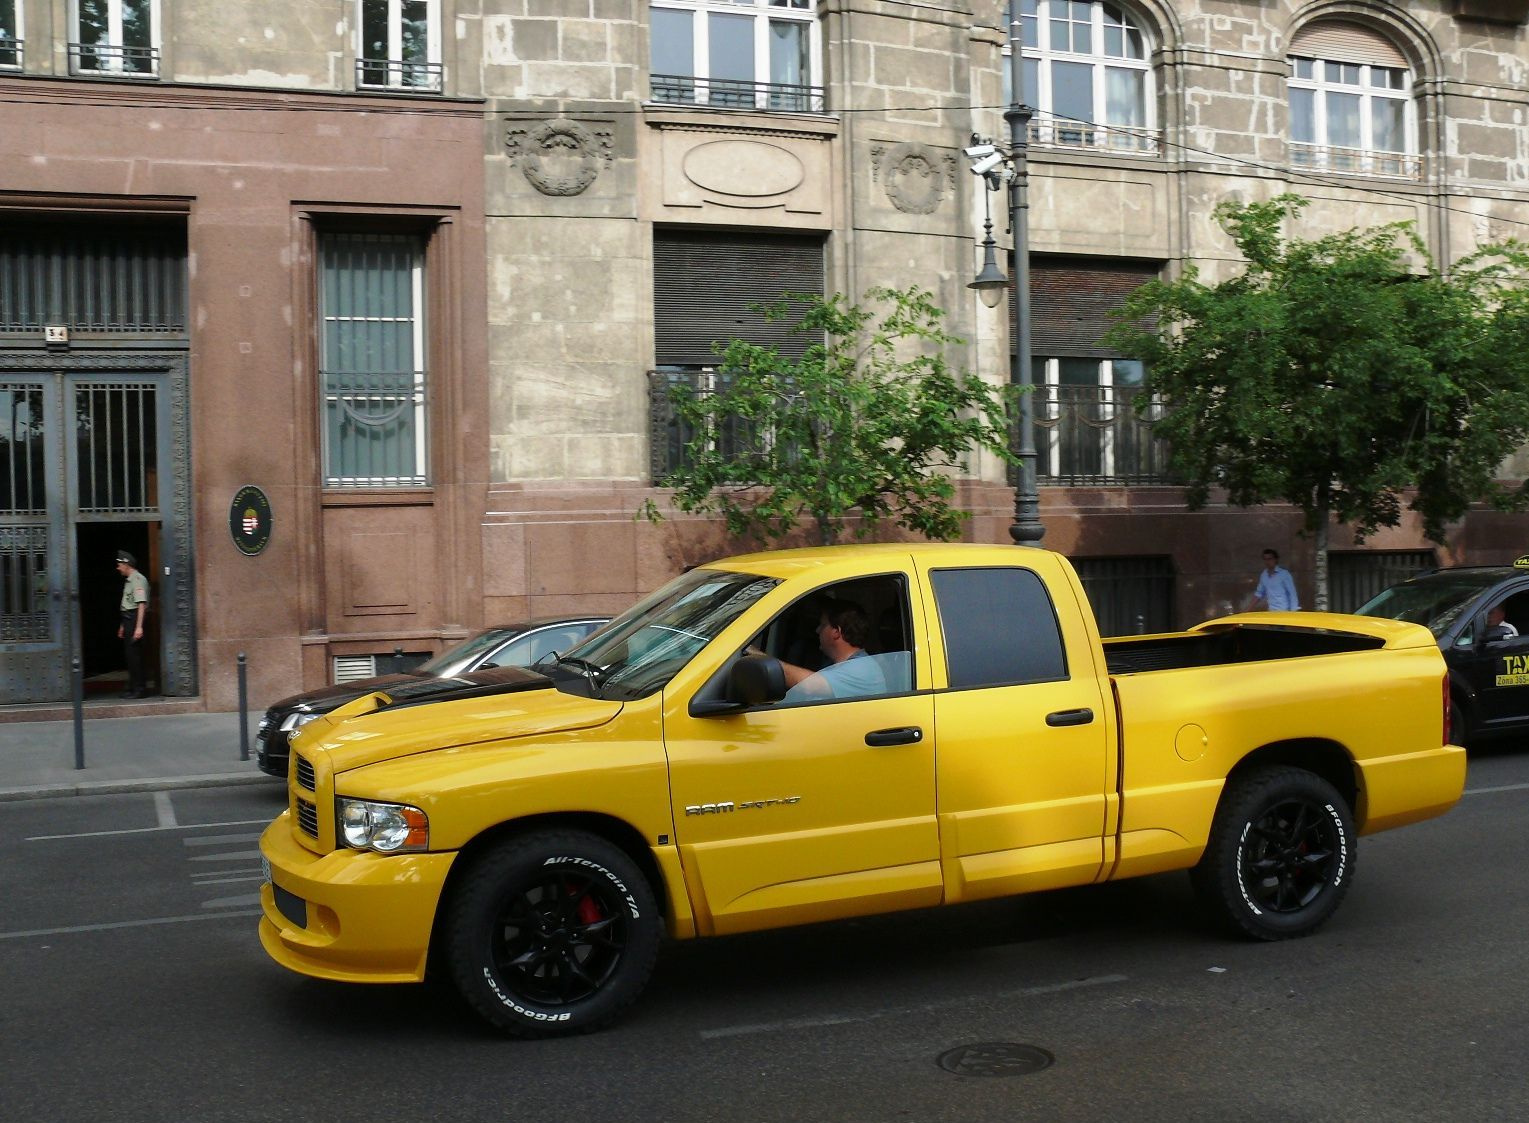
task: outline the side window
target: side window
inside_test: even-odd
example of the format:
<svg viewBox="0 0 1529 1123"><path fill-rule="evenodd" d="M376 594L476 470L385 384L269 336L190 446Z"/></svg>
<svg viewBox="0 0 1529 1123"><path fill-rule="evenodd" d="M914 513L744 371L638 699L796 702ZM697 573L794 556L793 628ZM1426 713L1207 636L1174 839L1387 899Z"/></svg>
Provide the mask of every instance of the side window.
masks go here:
<svg viewBox="0 0 1529 1123"><path fill-rule="evenodd" d="M1055 611L1044 583L1031 571L1019 568L936 570L930 576L940 615L947 660L948 679L952 689L1063 680L1068 677L1065 653Z"/></svg>
<svg viewBox="0 0 1529 1123"><path fill-rule="evenodd" d="M904 693L913 690L911 624L906 580L898 574L841 582L823 588L794 603L771 622L754 643L785 663L789 687L783 705Z"/></svg>

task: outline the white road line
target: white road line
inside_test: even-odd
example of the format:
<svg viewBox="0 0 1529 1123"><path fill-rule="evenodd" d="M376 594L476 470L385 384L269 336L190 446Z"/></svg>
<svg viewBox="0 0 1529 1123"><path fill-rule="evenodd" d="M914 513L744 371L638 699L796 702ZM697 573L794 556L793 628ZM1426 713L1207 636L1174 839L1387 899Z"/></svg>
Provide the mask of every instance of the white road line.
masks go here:
<svg viewBox="0 0 1529 1123"><path fill-rule="evenodd" d="M1529 790L1529 783L1519 784L1465 790L1462 795L1490 794L1494 793Z"/></svg>
<svg viewBox="0 0 1529 1123"><path fill-rule="evenodd" d="M826 1015L815 1018L794 1019L769 1023L748 1024L703 1031L698 1035L704 1040L832 1026L868 1021L889 1016L903 1016L965 1005L972 1001L971 996L915 1006L888 1008L855 1015ZM1083 988L1125 982L1128 977L1123 975L1108 975L994 994L988 997L999 999L1027 998L1066 992Z"/></svg>
<svg viewBox="0 0 1529 1123"><path fill-rule="evenodd" d="M232 826L267 825L272 819L268 817L257 820L233 821L221 823L204 823L180 825L169 827L152 827L25 837L24 841L41 841L66 840L153 833L169 830L208 830Z"/></svg>
<svg viewBox="0 0 1529 1123"><path fill-rule="evenodd" d="M186 860L191 862L247 861L254 856L255 851L248 849L218 854L188 856Z"/></svg>
<svg viewBox="0 0 1529 1123"><path fill-rule="evenodd" d="M266 879L262 873L257 872L246 876L239 876L216 878L202 878L198 875L192 875L198 879L193 882L197 888L208 885L226 884L246 882L262 882Z"/></svg>
<svg viewBox="0 0 1529 1123"><path fill-rule="evenodd" d="M154 801L159 827L164 828L172 828L177 826L175 815L169 792L165 791L154 792Z"/></svg>
<svg viewBox="0 0 1529 1123"><path fill-rule="evenodd" d="M261 915L261 909L247 911L214 913L185 916L153 918L141 920L114 922L58 928L10 932L0 932L0 940L7 940L83 933L180 923L237 917L255 917Z"/></svg>
<svg viewBox="0 0 1529 1123"><path fill-rule="evenodd" d="M253 893L212 899L201 903L202 908L224 908L232 906L259 906L261 898L259 893Z"/></svg>
<svg viewBox="0 0 1529 1123"><path fill-rule="evenodd" d="M257 842L260 837L260 832L247 833L216 835L182 839L183 845L189 847L221 845L234 842Z"/></svg>

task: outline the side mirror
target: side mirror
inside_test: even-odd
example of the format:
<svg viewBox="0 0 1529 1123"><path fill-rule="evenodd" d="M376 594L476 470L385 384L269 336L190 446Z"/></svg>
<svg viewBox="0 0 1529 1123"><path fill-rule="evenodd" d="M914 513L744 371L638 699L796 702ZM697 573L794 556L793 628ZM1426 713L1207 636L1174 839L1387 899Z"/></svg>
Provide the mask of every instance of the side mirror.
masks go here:
<svg viewBox="0 0 1529 1123"><path fill-rule="evenodd" d="M729 679L729 694L731 698L747 706L759 706L779 701L786 693L784 670L779 660L767 655L748 655L739 659L733 664Z"/></svg>

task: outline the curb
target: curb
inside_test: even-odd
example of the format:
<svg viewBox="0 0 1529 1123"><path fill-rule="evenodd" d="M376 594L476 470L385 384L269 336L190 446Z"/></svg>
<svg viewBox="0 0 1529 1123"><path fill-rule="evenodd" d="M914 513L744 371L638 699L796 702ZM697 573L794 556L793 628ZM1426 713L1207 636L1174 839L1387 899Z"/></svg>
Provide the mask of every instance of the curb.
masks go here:
<svg viewBox="0 0 1529 1123"><path fill-rule="evenodd" d="M284 781L260 773L238 772L240 773L92 781L50 784L22 787L0 788L0 802L109 794L253 784L260 783L285 785Z"/></svg>

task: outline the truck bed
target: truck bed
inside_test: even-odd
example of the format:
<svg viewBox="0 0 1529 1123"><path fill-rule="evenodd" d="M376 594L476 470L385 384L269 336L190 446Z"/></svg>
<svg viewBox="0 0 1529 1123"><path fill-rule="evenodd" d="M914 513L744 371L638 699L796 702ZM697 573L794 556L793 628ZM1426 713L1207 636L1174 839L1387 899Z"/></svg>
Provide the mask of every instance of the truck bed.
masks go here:
<svg viewBox="0 0 1529 1123"><path fill-rule="evenodd" d="M1107 639L1103 643L1108 671L1114 675L1285 659L1326 654L1374 650L1386 645L1380 637L1326 628L1294 625L1229 622L1211 622L1192 632Z"/></svg>

